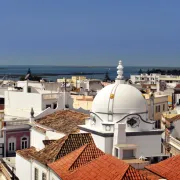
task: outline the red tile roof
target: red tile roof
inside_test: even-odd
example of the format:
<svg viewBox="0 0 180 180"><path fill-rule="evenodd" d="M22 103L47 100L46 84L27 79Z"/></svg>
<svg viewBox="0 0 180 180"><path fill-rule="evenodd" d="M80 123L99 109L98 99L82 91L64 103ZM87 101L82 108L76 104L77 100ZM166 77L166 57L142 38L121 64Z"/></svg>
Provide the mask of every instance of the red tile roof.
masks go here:
<svg viewBox="0 0 180 180"><path fill-rule="evenodd" d="M110 155L106 155L108 154L101 156L100 157L81 167L76 170L70 174L70 175L63 179L64 180L89 180L147 180L147 178L140 173L139 172L139 171L134 169L133 167L126 163Z"/></svg>
<svg viewBox="0 0 180 180"><path fill-rule="evenodd" d="M65 134L75 133L79 132L79 130L78 125L82 125L85 124L85 119L89 118L89 115L75 111L69 110L61 110L52 114L37 120L36 119L36 123L45 126L43 127L51 128L57 131L61 132Z"/></svg>
<svg viewBox="0 0 180 180"><path fill-rule="evenodd" d="M177 115L171 118L167 118L165 119L169 122L171 122L175 121L180 120L180 114Z"/></svg>
<svg viewBox="0 0 180 180"><path fill-rule="evenodd" d="M172 157L160 162L159 163L147 166L145 168L154 173L160 176L169 180L179 180L180 178L180 155L179 155Z"/></svg>
<svg viewBox="0 0 180 180"><path fill-rule="evenodd" d="M74 151L54 162L50 164L47 165L62 178L66 178L69 174L70 173L76 169L86 164L94 159L95 159L105 154L99 149L94 145L96 144L87 144Z"/></svg>
<svg viewBox="0 0 180 180"><path fill-rule="evenodd" d="M150 170L142 169L144 170L139 170L139 172L145 176L145 178L146 176L148 180L158 180L162 179L162 177L158 175L153 173L154 172L148 171Z"/></svg>
<svg viewBox="0 0 180 180"><path fill-rule="evenodd" d="M141 180L146 180L148 179L128 164L110 155L105 154L101 151L94 145L86 145L71 153L57 161L48 165L56 174L64 180L118 180L136 180L134 179Z"/></svg>
<svg viewBox="0 0 180 180"><path fill-rule="evenodd" d="M33 129L40 132L44 134L46 133L46 128L43 128L39 126L33 126Z"/></svg>
<svg viewBox="0 0 180 180"><path fill-rule="evenodd" d="M16 153L20 155L26 159L28 159L28 160L32 158L34 153L37 152L35 148L36 147L32 147L25 149L21 150L17 150Z"/></svg>
<svg viewBox="0 0 180 180"><path fill-rule="evenodd" d="M42 163L43 164L47 164L53 162L62 157L79 148L84 145L88 143L90 143L94 144L93 138L92 137L90 133L80 133L76 134L70 134L64 137L49 144L43 149L37 152L38 151L34 151L31 155L31 158L36 160ZM21 149L21 154L19 154L25 158L27 157L23 155L26 153L26 149L22 150ZM16 152L19 153L19 151Z"/></svg>

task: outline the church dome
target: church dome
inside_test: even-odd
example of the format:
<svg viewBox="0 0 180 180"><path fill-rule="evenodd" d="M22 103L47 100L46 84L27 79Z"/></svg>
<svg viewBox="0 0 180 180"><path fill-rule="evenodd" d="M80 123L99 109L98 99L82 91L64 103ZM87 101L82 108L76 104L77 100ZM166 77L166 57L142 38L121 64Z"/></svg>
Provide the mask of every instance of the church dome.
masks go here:
<svg viewBox="0 0 180 180"><path fill-rule="evenodd" d="M139 90L136 88L132 86L127 84L122 84L116 83L107 86L100 91L99 91L94 100L92 106L92 112L96 113L109 114L107 113L118 114L136 114L143 113L147 112L147 108L146 101Z"/></svg>

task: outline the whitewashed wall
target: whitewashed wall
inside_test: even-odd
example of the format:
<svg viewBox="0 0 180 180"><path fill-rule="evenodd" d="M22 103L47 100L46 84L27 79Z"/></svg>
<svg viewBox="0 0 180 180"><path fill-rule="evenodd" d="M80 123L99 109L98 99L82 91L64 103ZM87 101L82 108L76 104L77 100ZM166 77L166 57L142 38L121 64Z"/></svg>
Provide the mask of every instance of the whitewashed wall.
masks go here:
<svg viewBox="0 0 180 180"><path fill-rule="evenodd" d="M150 156L157 155L161 154L161 135L146 135L142 136L127 136L127 144L134 144L138 146L137 151L137 158L138 158L143 155L144 156Z"/></svg>
<svg viewBox="0 0 180 180"><path fill-rule="evenodd" d="M20 180L32 180L31 175L31 162L27 160L20 156L21 155L16 154L16 175L19 179Z"/></svg>
<svg viewBox="0 0 180 180"><path fill-rule="evenodd" d="M45 147L43 143L43 139L44 141L46 137L46 134L44 134L34 129L31 129L31 146L33 146L38 150L40 150L44 148Z"/></svg>
<svg viewBox="0 0 180 180"><path fill-rule="evenodd" d="M180 138L180 120L175 121L173 122L174 128L171 135L172 136L175 138Z"/></svg>
<svg viewBox="0 0 180 180"><path fill-rule="evenodd" d="M42 98L41 94L33 93L18 92L14 91L6 91L5 94L5 115L21 117L28 118L30 117L31 108L33 107L35 114L35 115L40 113L42 110Z"/></svg>
<svg viewBox="0 0 180 180"><path fill-rule="evenodd" d="M52 180L50 179L49 179L50 173L49 172L49 168L46 166L35 160L33 160L32 165L32 172L31 170L32 174L32 180L34 180L35 174L35 168L39 169L38 170L38 179L41 180L42 178L42 173L45 173L47 178L47 180Z"/></svg>
<svg viewBox="0 0 180 180"><path fill-rule="evenodd" d="M50 176L49 180L61 180L60 176L59 178L58 175L52 170L50 170Z"/></svg>

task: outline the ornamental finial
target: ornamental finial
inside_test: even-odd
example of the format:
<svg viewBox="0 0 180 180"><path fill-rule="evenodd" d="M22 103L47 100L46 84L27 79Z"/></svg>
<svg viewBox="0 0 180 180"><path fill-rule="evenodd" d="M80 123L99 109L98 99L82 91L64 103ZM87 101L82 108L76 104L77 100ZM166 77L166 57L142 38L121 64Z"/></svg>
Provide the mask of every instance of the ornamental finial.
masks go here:
<svg viewBox="0 0 180 180"><path fill-rule="evenodd" d="M123 68L124 68L122 64L122 61L120 59L119 64L117 68L117 78L115 79L119 80L123 80Z"/></svg>

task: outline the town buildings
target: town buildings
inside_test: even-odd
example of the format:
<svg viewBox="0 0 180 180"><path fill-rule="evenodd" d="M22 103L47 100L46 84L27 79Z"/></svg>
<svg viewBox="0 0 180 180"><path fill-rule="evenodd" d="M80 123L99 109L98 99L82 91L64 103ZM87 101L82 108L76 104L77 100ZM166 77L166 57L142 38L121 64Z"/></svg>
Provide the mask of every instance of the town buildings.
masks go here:
<svg viewBox="0 0 180 180"><path fill-rule="evenodd" d="M5 115L4 119L7 120L11 119L10 120L18 118L18 119L23 118L29 118L30 116L31 109L33 108L34 114L34 116L42 116L45 114L49 114L53 113L56 109L64 109L65 105L66 105L70 106L72 99L70 98L70 94L65 92L60 91L60 86L57 85L59 84L54 84L42 83L35 83L29 82L28 80L23 82L19 82L17 83L22 85L20 86L16 86L19 88L12 87L14 88L9 88L5 93Z"/></svg>
<svg viewBox="0 0 180 180"><path fill-rule="evenodd" d="M22 89L13 88L5 93L5 98L9 98L5 104L5 117L3 129L3 133L6 156L12 156L15 150L17 150L16 159L16 175L21 180L42 179L51 180L64 179L68 180L73 179L86 179L86 176L94 180L96 176L99 179L130 179L136 178L143 179L147 179L146 175L135 169L144 169L148 164L159 162L169 156L163 154L162 147L162 139L163 131L158 123L162 112L168 110L168 101L166 96L156 93L151 93L144 95L137 89L131 85L125 84L123 77L123 68L121 60L117 68L118 75L114 84L109 85L98 92L94 99L90 96L82 96L72 95L68 92L57 92L57 90L49 91L48 88L42 89L43 85L37 84L36 88L29 85L30 81L26 81L21 84ZM85 106L88 111L92 107L91 111L88 115L74 111L74 102L77 106L77 108ZM22 98L25 102L17 105L18 99ZM13 148L13 152L6 151ZM159 179L164 176L157 175ZM88 169L92 169L90 175ZM104 172L98 171L99 168ZM147 168L146 172L150 173Z"/></svg>
<svg viewBox="0 0 180 180"><path fill-rule="evenodd" d="M173 87L175 87L177 83L178 85L180 82L180 76L168 75L163 75L154 73L147 75L149 74L143 73L144 74L136 75L132 75L131 74L130 79L133 84L139 83L148 84L156 84L160 82L160 81L165 82L168 86Z"/></svg>

